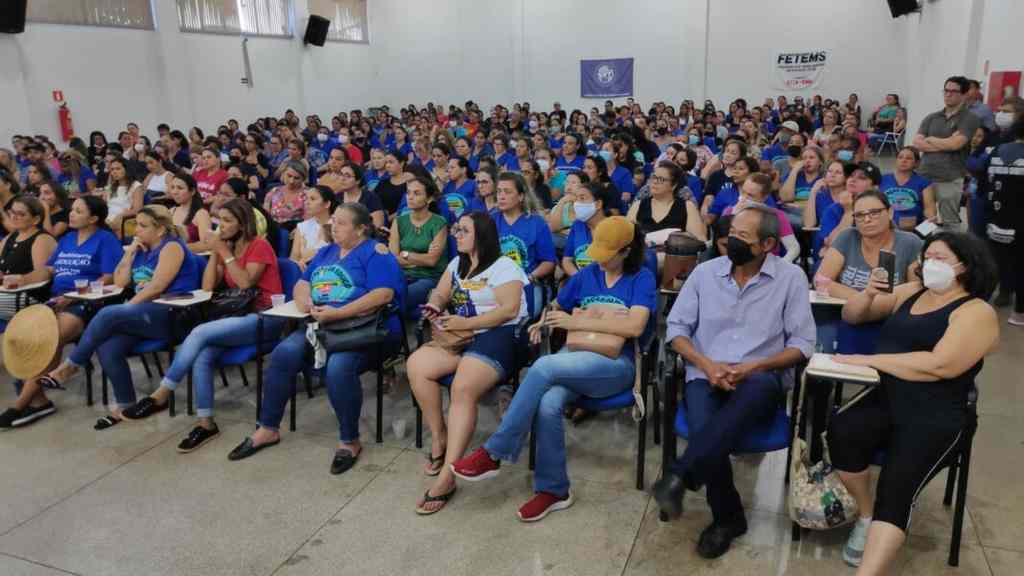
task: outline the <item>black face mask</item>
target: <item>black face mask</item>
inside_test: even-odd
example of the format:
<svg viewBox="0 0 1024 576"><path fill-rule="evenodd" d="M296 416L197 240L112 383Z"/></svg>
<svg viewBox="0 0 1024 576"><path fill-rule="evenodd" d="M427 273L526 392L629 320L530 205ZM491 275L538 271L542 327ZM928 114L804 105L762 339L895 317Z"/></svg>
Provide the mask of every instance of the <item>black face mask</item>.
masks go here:
<svg viewBox="0 0 1024 576"><path fill-rule="evenodd" d="M793 158L799 158L802 152L802 147L795 145L791 145L787 147L787 152L789 156Z"/></svg>
<svg viewBox="0 0 1024 576"><path fill-rule="evenodd" d="M742 266L754 260L756 256L753 254L751 245L736 237L730 236L727 240L727 256L735 266Z"/></svg>

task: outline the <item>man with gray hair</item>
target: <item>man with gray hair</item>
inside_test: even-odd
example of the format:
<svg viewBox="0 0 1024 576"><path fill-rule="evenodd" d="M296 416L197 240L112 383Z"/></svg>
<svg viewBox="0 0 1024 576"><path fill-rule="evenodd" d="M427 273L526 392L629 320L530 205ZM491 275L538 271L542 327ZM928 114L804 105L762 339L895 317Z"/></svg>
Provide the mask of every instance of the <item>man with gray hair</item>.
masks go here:
<svg viewBox="0 0 1024 576"><path fill-rule="evenodd" d="M654 496L661 510L671 517L681 514L684 490L698 490L705 485L714 521L700 535L697 551L703 558L717 558L727 551L733 539L745 533L747 528L742 503L734 485L729 457L751 430L771 420L786 400L781 373L813 354L816 332L809 299L809 285L802 269L772 254L779 242L779 222L775 211L760 205L748 205L734 215L729 231L727 255L702 263L690 274L668 317L667 340L686 361L685 408L690 433L688 445L682 457L668 465L664 476L654 486Z"/></svg>

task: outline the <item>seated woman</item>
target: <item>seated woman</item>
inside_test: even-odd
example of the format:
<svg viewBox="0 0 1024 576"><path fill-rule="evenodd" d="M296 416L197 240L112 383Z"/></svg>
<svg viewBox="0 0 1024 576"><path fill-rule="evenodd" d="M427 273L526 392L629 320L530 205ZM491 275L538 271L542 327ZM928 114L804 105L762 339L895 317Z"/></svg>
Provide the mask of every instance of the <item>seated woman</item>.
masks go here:
<svg viewBox="0 0 1024 576"><path fill-rule="evenodd" d="M491 214L496 224L502 254L510 258L519 265L527 275L528 281L533 287L526 289L526 301L531 317L540 313L541 304L539 281L554 273L556 256L550 230L541 214L539 201L529 193L525 181L519 173L504 172L499 177L497 187L497 211Z"/></svg>
<svg viewBox="0 0 1024 576"><path fill-rule="evenodd" d="M330 219L339 203L337 197L329 187L321 184L309 190L306 195L305 204L305 212L306 218L296 226L292 241L290 259L298 264L303 271L309 262L330 240Z"/></svg>
<svg viewBox="0 0 1024 576"><path fill-rule="evenodd" d="M454 231L459 256L451 261L427 304L421 309L436 331L472 331L471 341L462 345L442 344L439 339L416 350L408 360L408 374L412 390L431 432L431 452L423 473L438 477L415 508L417 513L427 515L441 510L454 493L455 481L450 465L463 455L475 429L478 400L497 383L510 376L515 367L514 345L516 326L526 315L524 288L528 281L520 266L509 258L501 255L497 229L492 219L482 212L470 212L460 218ZM440 379L453 374L448 423L443 417Z"/></svg>
<svg viewBox="0 0 1024 576"><path fill-rule="evenodd" d="M193 290L199 287L199 269L185 244L179 237L170 212L164 206L148 205L137 214L135 240L125 251L114 273L114 283L119 287L132 289L134 294L126 303L104 306L89 323L74 350L63 363L42 380L58 388L89 362L94 352L98 354L101 365L113 388L116 406L111 414L98 420L94 429L101 430L117 425L122 420L122 411L135 404L136 395L127 358L133 348L139 341L167 334L171 326L169 307L151 302L166 293L179 293Z"/></svg>
<svg viewBox="0 0 1024 576"><path fill-rule="evenodd" d="M845 192L840 194L837 202L828 207L822 214L820 222L820 228L816 234L815 245L820 246L820 253L816 257L823 257L838 234L853 224L852 208L853 202L859 195L880 183L881 175L877 167L867 161L853 166L846 179Z"/></svg>
<svg viewBox="0 0 1024 576"><path fill-rule="evenodd" d="M771 192L772 179L767 175L762 173L756 173L750 175L744 182L741 188L740 197L736 204L727 208L722 215L731 215L739 212L745 204L759 204L774 212L779 221L779 244L776 248L774 253L789 262L794 262L800 256L800 246L793 229L785 212L778 208L773 208L767 205Z"/></svg>
<svg viewBox="0 0 1024 576"><path fill-rule="evenodd" d="M28 164L24 171L25 185L23 191L26 194L38 196L40 187L47 182L52 182L56 185L61 185L60 183L53 180L49 169L44 161L35 161Z"/></svg>
<svg viewBox="0 0 1024 576"><path fill-rule="evenodd" d="M567 472L563 423L563 407L581 396L608 397L630 389L633 385L635 372L633 339L641 337L658 304L654 275L644 267L644 235L638 226L619 215L605 219L594 232L594 240L587 252L595 262L570 279L545 317L544 327L578 330L614 335L626 340L617 357L613 359L593 351L563 349L556 354L543 356L533 364L516 393L496 432L479 448L467 457L456 461L450 466L455 476L470 482L492 477L500 473L500 461L516 462L532 429L536 439L535 495L518 510L518 518L525 522L539 521L550 512L570 507L574 499ZM585 309L594 302L619 304L629 311L623 317L587 318L570 314L577 308ZM530 327L531 341L539 342L542 324L538 323Z"/></svg>
<svg viewBox="0 0 1024 576"><path fill-rule="evenodd" d="M581 171L566 173L564 177L564 191L555 205L547 214L545 219L552 234L553 242L556 247L564 247L571 228L575 220L573 208L577 192L583 185L590 183L590 179Z"/></svg>
<svg viewBox="0 0 1024 576"><path fill-rule="evenodd" d="M897 113L900 108L899 96L895 94L887 94L884 103L875 110L868 122L873 125L875 133L882 133L893 130Z"/></svg>
<svg viewBox="0 0 1024 576"><path fill-rule="evenodd" d="M361 203L346 203L337 208L332 219L332 243L322 248L310 263L294 289L295 304L300 311L309 313L312 319L323 324L367 314L395 302L400 304L405 285L398 264L386 247L376 241L369 213ZM399 319L394 315L389 321L390 341L380 346L332 353L327 356L324 368L328 396L339 423L339 444L332 457L331 474L343 474L354 465L361 451L359 439L359 421L362 405L362 388L358 374L375 365L375 355L397 350L401 336ZM284 339L272 352L269 365L265 371L265 387L261 405L259 428L227 456L233 461L244 459L280 442L279 429L295 376L305 367L308 347L305 330L297 330Z"/></svg>
<svg viewBox="0 0 1024 576"><path fill-rule="evenodd" d="M733 205L738 201L743 184L749 175L760 172L760 164L758 160L746 156L737 159L728 174L728 179L713 196L709 193L705 194L703 203L708 209L701 212L706 222L711 223L722 214L727 207ZM773 208L777 207L773 196L769 196L766 202L767 205Z"/></svg>
<svg viewBox="0 0 1024 576"><path fill-rule="evenodd" d="M278 225L259 206L248 201L251 190L238 172L238 168L234 166L227 171L232 175L221 187L213 204L216 215L220 213L220 209L228 202L236 198L244 200L252 207L257 235L271 243L278 238ZM211 221L216 226L220 221L211 217Z"/></svg>
<svg viewBox="0 0 1024 576"><path fill-rule="evenodd" d="M97 177L86 164L84 156L75 150L65 150L59 157L60 173L57 179L60 184L64 185L71 195L76 197L80 195L92 193L97 185Z"/></svg>
<svg viewBox="0 0 1024 576"><path fill-rule="evenodd" d="M825 212L832 204L838 202L839 196L846 186L846 179L853 171L855 165L837 160L833 160L828 163L823 176L816 181L812 187L803 210L803 228L810 228L819 227Z"/></svg>
<svg viewBox="0 0 1024 576"><path fill-rule="evenodd" d="M812 187L822 176L822 169L824 162L824 155L820 148L813 146L807 146L802 151L801 159L793 166L785 177L779 189L779 200L783 203L808 200Z"/></svg>
<svg viewBox="0 0 1024 576"><path fill-rule="evenodd" d="M551 195L551 190L546 181L548 175L542 170L539 160L531 159L521 165L521 172L528 185L529 190L540 200L542 205L545 210L549 210L553 205L553 201Z"/></svg>
<svg viewBox="0 0 1024 576"><path fill-rule="evenodd" d="M120 157L112 158L107 164L108 176L108 184L100 193L101 197L107 202L109 211L108 216L110 227L120 238L125 228L124 223L133 217L144 205L144 189L141 183L131 179L127 167L127 161Z"/></svg>
<svg viewBox="0 0 1024 576"><path fill-rule="evenodd" d="M566 240L561 263L563 271L567 277L571 277L593 262L587 251L593 241L593 233L596 228L609 214L605 207L609 204L617 204L620 199L612 196L608 187L593 183L588 183L575 189L574 193L573 211L575 219Z"/></svg>
<svg viewBox="0 0 1024 576"><path fill-rule="evenodd" d="M618 200L607 208L613 211L617 215L623 215L628 209L631 200L636 191L632 186L632 182L630 179L630 187L628 192L622 192L610 178L605 160L601 155L586 157L583 163L583 172L588 178L591 183L595 183L608 188L612 197ZM611 153L607 152L604 154L610 157Z"/></svg>
<svg viewBox="0 0 1024 576"><path fill-rule="evenodd" d="M704 183L704 189L703 204L699 207L702 215L707 216L714 200L720 190L733 188L733 168L740 159L747 157L747 148L745 143L738 139L731 139L725 145L721 155L713 156L701 169L700 176ZM758 171L760 164L757 168L748 171ZM720 216L720 212L714 216ZM748 169L752 167L747 165Z"/></svg>
<svg viewBox="0 0 1024 576"><path fill-rule="evenodd" d="M44 210L44 217L41 223L42 229L55 238L58 238L68 230L68 221L71 203L66 191L63 187L58 184L50 182L41 185L39 192L39 199L42 203Z"/></svg>
<svg viewBox="0 0 1024 576"><path fill-rule="evenodd" d="M172 180L169 194L175 205L170 211L172 222L176 229L174 236L187 243L188 249L193 252L203 252L207 250L206 240L212 226L212 222L209 213L203 205L202 199L198 193L195 182L189 174L177 173Z"/></svg>
<svg viewBox="0 0 1024 576"><path fill-rule="evenodd" d="M858 574L881 574L889 572L908 534L914 502L934 472L947 463L968 423L967 399L986 355L994 351L1000 338L996 311L986 302L996 285L995 267L983 241L967 234L943 232L928 237L922 255L922 282L914 281L898 287L891 294L883 292L884 281L875 269L864 291L851 295L841 314L849 323L884 322L875 355L836 356L838 362L875 368L881 375L881 385L869 387L856 403L832 417L827 436L832 465L857 503L860 514L841 555L847 563L859 567ZM886 452L873 498L871 491L869 466L881 448Z"/></svg>
<svg viewBox="0 0 1024 576"><path fill-rule="evenodd" d="M834 297L847 300L866 287L873 270L878 267L880 250L895 254L895 275L892 285L897 286L913 279L912 267L919 257L922 242L916 235L895 229L892 219L892 208L884 194L874 189L858 194L852 205L852 219L856 225L840 232L826 253L814 278L815 289ZM822 317L823 311L819 311L816 317L819 328L819 344L830 350L837 341L839 351L863 353L872 351L878 333L871 326L863 326L850 329L841 325L834 316Z"/></svg>
<svg viewBox="0 0 1024 576"><path fill-rule="evenodd" d="M477 197L475 174L474 170L470 167L467 159L457 156L453 156L447 161L448 181L441 192L440 201L446 203L450 217L456 220L467 210L471 208L473 199Z"/></svg>
<svg viewBox="0 0 1024 576"><path fill-rule="evenodd" d="M359 203L366 207L370 214L375 228L385 227L386 215L379 197L373 192L362 186L363 175L362 170L357 164L349 163L339 169L338 174L340 183L336 191L339 203Z"/></svg>
<svg viewBox="0 0 1024 576"><path fill-rule="evenodd" d="M56 311L60 338L57 350L46 372L60 362L63 346L78 339L93 310L83 302L63 298L63 294L75 290L75 280L100 281L109 284L116 266L122 255L121 243L106 225L106 205L99 197L83 196L73 203L69 217L70 232L61 237L46 265L47 277L52 279L51 292L54 296L48 303ZM38 377L16 384L17 399L12 407L0 416L0 429L23 426L56 412L55 406L47 397Z"/></svg>
<svg viewBox="0 0 1024 576"><path fill-rule="evenodd" d="M911 231L924 220L934 220L936 216L936 201L934 188L929 180L914 172L920 160L920 154L915 148L908 146L902 148L897 154L894 173L883 175L879 187L888 198L894 209L894 221L901 230Z"/></svg>
<svg viewBox="0 0 1024 576"><path fill-rule="evenodd" d="M31 196L19 195L12 200L7 215L11 228L10 232L0 243L0 280L4 285L19 286L31 284L50 279L46 265L56 246L56 240L42 228L42 222L46 214L44 206L38 199ZM45 300L49 289L29 291L27 297L11 293L0 293L0 320L9 320L19 308L19 302L23 307Z"/></svg>
<svg viewBox="0 0 1024 576"><path fill-rule="evenodd" d="M631 206L627 218L637 224L644 235L648 245L661 246L667 237L667 230L685 231L702 240L706 240L706 226L696 205L692 200L685 200L678 198L675 192L677 187L681 185L684 175L679 165L673 162L663 161L657 165L650 179L650 196Z"/></svg>
<svg viewBox="0 0 1024 576"><path fill-rule="evenodd" d="M221 285L228 289L258 289L258 294L251 305L252 313L242 316L220 318L201 324L192 330L182 344L176 348L172 363L161 380L160 387L150 395L123 411L122 416L130 420L142 419L162 410L177 387L191 371L196 392L197 424L177 447L179 453L192 452L219 435L219 429L213 419L214 377L218 359L228 348L257 344L256 331L259 324L257 313L271 307L271 295L283 293L277 259L269 243L257 235L253 208L245 199L233 199L224 204L219 213L220 228L210 238L211 254L202 278L202 290L213 291ZM268 342L278 337L285 323L284 319L268 316L263 319L263 341Z"/></svg>
<svg viewBox="0 0 1024 576"><path fill-rule="evenodd" d="M201 154L201 164L193 170L192 176L196 182L197 189L202 199L203 205L209 209L219 191L220 187L228 177L227 173L221 166L220 154L217 149L210 147L204 147Z"/></svg>
<svg viewBox="0 0 1024 576"><path fill-rule="evenodd" d="M406 183L409 178L405 173L406 157L404 153L392 150L386 153L384 165L386 174L379 182L374 191L380 199L384 209L388 215L388 221L392 220L406 194Z"/></svg>
<svg viewBox="0 0 1024 576"><path fill-rule="evenodd" d="M276 187L267 194L264 200L263 207L273 220L283 227L291 231L303 217L305 198L307 191L305 182L308 176L306 165L294 160L289 160L281 164L284 168L281 175L282 185Z"/></svg>
<svg viewBox="0 0 1024 576"><path fill-rule="evenodd" d="M438 192L433 179L419 177L407 183L407 205L409 211L399 216L390 230L389 249L396 257L406 279L408 292L405 303L406 318L414 318L421 305L425 303L448 264L447 250L448 230L446 219L430 210L430 204L437 199Z"/></svg>
<svg viewBox="0 0 1024 576"><path fill-rule="evenodd" d="M497 189L498 173L495 167L489 165L483 164L475 171L476 195L471 201L469 210L487 213L497 209Z"/></svg>
<svg viewBox="0 0 1024 576"><path fill-rule="evenodd" d="M146 201L145 203L152 203L165 198L167 195L173 175L171 171L167 170L163 160L158 153L154 151L149 151L145 157L145 163L148 173L142 183Z"/></svg>

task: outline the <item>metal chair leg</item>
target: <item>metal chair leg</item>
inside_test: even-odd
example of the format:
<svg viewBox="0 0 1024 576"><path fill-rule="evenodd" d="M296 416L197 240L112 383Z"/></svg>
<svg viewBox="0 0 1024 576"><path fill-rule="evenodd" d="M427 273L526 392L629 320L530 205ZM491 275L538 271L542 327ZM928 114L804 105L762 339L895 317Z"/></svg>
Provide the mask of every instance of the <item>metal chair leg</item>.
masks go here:
<svg viewBox="0 0 1024 576"><path fill-rule="evenodd" d="M193 405L194 401L193 394L193 375L190 369L187 380L187 413L190 417L194 414L194 410Z"/></svg>
<svg viewBox="0 0 1024 576"><path fill-rule="evenodd" d="M950 463L948 470L944 494L943 503L944 506L948 507L952 504L954 491L956 484L956 476L959 462L959 458L955 458L953 462Z"/></svg>
<svg viewBox="0 0 1024 576"><path fill-rule="evenodd" d="M257 362L256 403L256 416L258 422L261 415L261 409L263 385L262 355L257 354L256 362Z"/></svg>
<svg viewBox="0 0 1024 576"><path fill-rule="evenodd" d="M224 388L228 388L229 384L225 370L222 366L219 370L220 378L221 376L222 385Z"/></svg>
<svg viewBox="0 0 1024 576"><path fill-rule="evenodd" d="M414 403L416 408L416 448L420 450L423 446L422 411L414 399Z"/></svg>
<svg viewBox="0 0 1024 576"><path fill-rule="evenodd" d="M147 378L152 378L152 372L146 359L145 355L140 355L140 358L147 376Z"/></svg>
<svg viewBox="0 0 1024 576"><path fill-rule="evenodd" d="M162 378L164 377L164 371L161 362L159 358L159 353L153 353L154 361L156 365L159 376ZM173 360L173 351L168 351L169 359Z"/></svg>
<svg viewBox="0 0 1024 576"><path fill-rule="evenodd" d="M86 377L86 383L87 405L90 406L94 405L93 390L93 373L94 369L91 360L90 360L85 369Z"/></svg>
<svg viewBox="0 0 1024 576"><path fill-rule="evenodd" d="M238 370L243 383L244 388L249 386L249 384L244 365L239 365Z"/></svg>
<svg viewBox="0 0 1024 576"><path fill-rule="evenodd" d="M383 364L383 359L378 364L376 372L377 385L376 396L377 401L376 408L376 443L381 444L383 441L383 425L382 421L383 415L383 373L384 369Z"/></svg>
<svg viewBox="0 0 1024 576"><path fill-rule="evenodd" d="M176 396L175 391L171 391L168 401L169 411L169 417L176 417Z"/></svg>
<svg viewBox="0 0 1024 576"><path fill-rule="evenodd" d="M109 405L108 384L108 379L104 371L101 375L102 383L102 400L105 407Z"/></svg>
<svg viewBox="0 0 1024 576"><path fill-rule="evenodd" d="M972 438L968 438L960 456L959 471L957 481L957 492L949 559L948 564L954 567L959 566L959 557L962 533L963 520L966 502L967 486L972 446Z"/></svg>
<svg viewBox="0 0 1024 576"><path fill-rule="evenodd" d="M297 402L297 381L293 376L291 390L290 425L290 431L296 431L296 414L297 410L296 406Z"/></svg>

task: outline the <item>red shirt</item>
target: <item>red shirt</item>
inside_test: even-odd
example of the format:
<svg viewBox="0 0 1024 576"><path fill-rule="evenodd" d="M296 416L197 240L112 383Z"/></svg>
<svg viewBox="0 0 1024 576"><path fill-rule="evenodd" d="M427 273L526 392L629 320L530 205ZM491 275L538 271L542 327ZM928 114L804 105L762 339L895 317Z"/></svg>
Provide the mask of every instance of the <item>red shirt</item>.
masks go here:
<svg viewBox="0 0 1024 576"><path fill-rule="evenodd" d="M223 169L219 169L210 175L206 169L200 169L193 172L193 177L196 182L197 188L205 204L218 193L221 186L228 178L227 172Z"/></svg>
<svg viewBox="0 0 1024 576"><path fill-rule="evenodd" d="M271 307L271 295L284 293L276 256L270 244L264 239L256 236L250 243L242 256L237 260L243 268L249 263L264 263L266 266L257 284L260 293L255 302L255 308L262 311ZM236 288L237 284L233 280L230 274L225 271L224 278L225 284L230 288Z"/></svg>
<svg viewBox="0 0 1024 576"><path fill-rule="evenodd" d="M357 147L351 144L347 144L345 147L346 151L351 162L361 166L364 162L362 151Z"/></svg>

